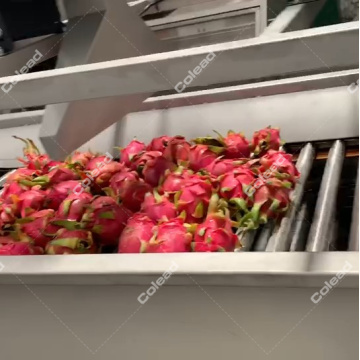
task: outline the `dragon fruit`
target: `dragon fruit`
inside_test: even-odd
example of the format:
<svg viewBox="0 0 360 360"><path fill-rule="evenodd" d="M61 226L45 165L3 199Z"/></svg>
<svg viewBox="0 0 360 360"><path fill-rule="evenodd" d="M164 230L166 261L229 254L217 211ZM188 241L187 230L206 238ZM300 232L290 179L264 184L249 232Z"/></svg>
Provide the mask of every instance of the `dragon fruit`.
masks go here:
<svg viewBox="0 0 360 360"><path fill-rule="evenodd" d="M35 189L34 188L32 189L24 192L19 195L18 200L14 200L19 204L18 210L22 218L27 217L33 213L37 211L42 209L46 198L46 194L44 191Z"/></svg>
<svg viewBox="0 0 360 360"><path fill-rule="evenodd" d="M55 234L59 228L49 222L54 219L55 211L51 209L44 209L46 210L41 210L30 215L30 217L22 219L16 225L16 236L19 241L23 242L27 242L39 247L44 248L47 244L55 235Z"/></svg>
<svg viewBox="0 0 360 360"><path fill-rule="evenodd" d="M138 174L134 171L124 172L117 172L110 180L110 188L114 194L116 196L120 197L123 205L127 208L134 212L139 211L142 203L147 192L151 191L151 186L143 181L145 180L139 178Z"/></svg>
<svg viewBox="0 0 360 360"><path fill-rule="evenodd" d="M24 192L30 189L29 187L21 184L17 182L13 181L14 182L10 182L6 183L1 194L1 198L5 200L5 201L9 201L9 200L13 194L14 195L18 196Z"/></svg>
<svg viewBox="0 0 360 360"><path fill-rule="evenodd" d="M232 131L229 131L226 137L216 132L219 136L216 138L212 137L208 137L198 138L194 139L195 143L199 144L208 145L209 149L219 155L223 155L224 157L229 159L242 158L248 158L250 155L250 147L248 141L242 133L236 133Z"/></svg>
<svg viewBox="0 0 360 360"><path fill-rule="evenodd" d="M144 151L145 151L146 147L145 144L135 139L134 138L127 146L121 150L121 160L125 165L130 167L132 163L134 156Z"/></svg>
<svg viewBox="0 0 360 360"><path fill-rule="evenodd" d="M232 230L232 222L228 214L224 214L220 211L215 213L209 213L203 223L198 226L195 232L194 239L192 246L193 251L198 252L215 252L234 251L236 245L239 240Z"/></svg>
<svg viewBox="0 0 360 360"><path fill-rule="evenodd" d="M73 193L64 199L59 208L57 212L57 218L62 219L74 221L80 221L84 213L88 206L92 202L93 196L88 193L83 193L77 194Z"/></svg>
<svg viewBox="0 0 360 360"><path fill-rule="evenodd" d="M240 226L249 229L257 229L262 224L266 223L270 217L275 220L281 218L287 211L290 201L290 196L291 190L288 182L284 182L276 178L269 178L266 182L260 181L254 183L253 187L254 191L253 196L253 207L248 213L244 215L240 222Z"/></svg>
<svg viewBox="0 0 360 360"><path fill-rule="evenodd" d="M282 151L269 150L265 155L260 158L260 162L261 166L260 170L263 172L262 176L266 178L274 177L287 180L294 184L299 177L299 173L292 160L292 155L286 153Z"/></svg>
<svg viewBox="0 0 360 360"><path fill-rule="evenodd" d="M158 151L162 153L164 152L166 147L167 147L168 143L172 138L173 137L165 136L159 136L161 137L154 138L146 148L147 151Z"/></svg>
<svg viewBox="0 0 360 360"><path fill-rule="evenodd" d="M220 182L220 196L236 206L237 208L247 212L247 206L252 203L250 200L252 193L248 190L251 189L251 184L255 181L255 177L252 171L246 167L242 166L237 168L233 171L228 173L223 176Z"/></svg>
<svg viewBox="0 0 360 360"><path fill-rule="evenodd" d="M41 173L39 170L28 169L26 168L19 168L17 169L7 177L6 182L8 184L14 182L18 182L21 180L30 180L30 181L34 178L42 174Z"/></svg>
<svg viewBox="0 0 360 360"><path fill-rule="evenodd" d="M78 194L84 192L89 192L89 188L85 186L82 182L74 180L69 180L56 184L52 187L46 190L46 198L44 206L46 208L57 210L62 202L64 201L66 197L72 193Z"/></svg>
<svg viewBox="0 0 360 360"><path fill-rule="evenodd" d="M50 161L50 160L49 156L45 154L41 154L40 152L31 139L23 139L19 137L15 136L12 136L16 139L20 140L25 143L25 146L23 150L24 155L26 159L21 159L20 157L19 161L23 163L26 167L27 169L36 170L43 170L43 169Z"/></svg>
<svg viewBox="0 0 360 360"><path fill-rule="evenodd" d="M181 136L175 136L169 140L166 148L164 152L164 157L170 161L176 164L181 165L186 162L188 161L189 157L190 148L191 146L189 142L187 142L185 138Z"/></svg>
<svg viewBox="0 0 360 360"><path fill-rule="evenodd" d="M70 164L78 164L82 166L83 168L87 166L87 165L95 156L96 155L90 152L83 152L75 151L73 155L69 156L66 160L67 163Z"/></svg>
<svg viewBox="0 0 360 360"><path fill-rule="evenodd" d="M189 168L196 172L200 171L201 169L205 169L216 160L217 156L215 153L210 150L209 149L207 145L194 145L190 147L189 156Z"/></svg>
<svg viewBox="0 0 360 360"><path fill-rule="evenodd" d="M43 254L43 249L39 247L33 246L33 245L29 243L17 242L13 242L3 246L0 246L0 256L12 256L17 255L21 256L26 255L39 255Z"/></svg>
<svg viewBox="0 0 360 360"><path fill-rule="evenodd" d="M153 235L152 231L155 226L155 222L151 220L148 216L142 213L137 213L132 216L128 221L127 225L120 236L118 250L119 253L141 253L146 252L149 242Z"/></svg>
<svg viewBox="0 0 360 360"><path fill-rule="evenodd" d="M154 187L158 186L162 179L165 173L165 171L169 169L171 171L175 168L175 164L174 164L163 156L161 152L155 151L149 151L141 154L135 157L133 163L133 169L136 169L143 177L146 183Z"/></svg>
<svg viewBox="0 0 360 360"><path fill-rule="evenodd" d="M205 170L212 175L216 177L218 177L225 174L236 170L236 168L246 163L248 159L238 159L236 160L232 159L228 159L218 158L205 167Z"/></svg>
<svg viewBox="0 0 360 360"><path fill-rule="evenodd" d="M122 205L118 205L116 201L112 198L107 196L99 196L94 199L84 214L81 221L87 229L98 235L101 245L106 246L116 246L120 235L126 225L127 221L132 214L131 211L126 208Z"/></svg>
<svg viewBox="0 0 360 360"><path fill-rule="evenodd" d="M90 185L93 181L98 187L103 188L109 186L110 178L116 173L125 170L125 165L113 160L111 155L107 153L107 156L99 156L89 161L85 169L88 173L84 182L87 182L87 185Z"/></svg>
<svg viewBox="0 0 360 360"><path fill-rule="evenodd" d="M46 254L52 255L73 254L87 254L96 253L97 248L90 231L80 230L68 230L64 228L58 230L54 239L49 241L46 246L45 250Z"/></svg>
<svg viewBox="0 0 360 360"><path fill-rule="evenodd" d="M251 144L251 148L255 156L261 156L265 154L269 150L278 150L282 144L280 137L280 130L276 128L271 128L270 126L266 128L255 132L253 136Z"/></svg>
<svg viewBox="0 0 360 360"><path fill-rule="evenodd" d="M193 174L193 172L188 170L181 167L178 168L178 169L173 172L169 171L166 171L164 180L161 186L161 191L167 194L174 194L182 189L188 178L189 180Z"/></svg>
<svg viewBox="0 0 360 360"><path fill-rule="evenodd" d="M184 185L180 191L175 194L175 204L179 212L185 214L185 221L189 223L195 223L201 221L205 215L207 211L210 199L212 192L212 187L211 182L198 175L194 174L187 179Z"/></svg>
<svg viewBox="0 0 360 360"><path fill-rule="evenodd" d="M146 252L151 253L164 253L185 252L189 252L191 248L192 235L187 230L183 223L181 219L174 219L160 224L156 227L152 229L154 234L147 244Z"/></svg>
<svg viewBox="0 0 360 360"><path fill-rule="evenodd" d="M151 219L155 221L167 221L176 217L177 215L176 209L174 204L169 201L168 197L164 195L160 195L155 189L152 193L146 194L145 199L142 205L142 211Z"/></svg>

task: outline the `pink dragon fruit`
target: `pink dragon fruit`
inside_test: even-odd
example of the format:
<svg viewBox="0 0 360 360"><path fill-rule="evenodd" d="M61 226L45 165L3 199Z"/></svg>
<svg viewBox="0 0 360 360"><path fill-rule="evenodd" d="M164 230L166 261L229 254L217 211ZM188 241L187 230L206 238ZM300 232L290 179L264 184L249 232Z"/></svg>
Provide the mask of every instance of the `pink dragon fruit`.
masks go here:
<svg viewBox="0 0 360 360"><path fill-rule="evenodd" d="M149 151L142 154L134 158L133 166L143 177L145 181L150 185L154 187L158 186L164 175L166 170L170 170L171 171L175 168L175 164L168 160L163 156L161 152L153 151Z"/></svg>
<svg viewBox="0 0 360 360"><path fill-rule="evenodd" d="M22 180L22 184L34 186L39 185L43 187L48 187L65 181L76 180L80 178L77 172L69 168L65 164L61 164L54 167L52 167L50 171L45 175L40 176L30 181Z"/></svg>
<svg viewBox="0 0 360 360"><path fill-rule="evenodd" d="M123 205L127 208L134 212L139 211L142 203L147 192L151 191L151 186L143 181L145 180L139 178L138 174L134 171L124 172L117 172L111 179L110 184L110 189L113 191L114 195L120 197Z"/></svg>
<svg viewBox="0 0 360 360"><path fill-rule="evenodd" d="M84 223L87 229L98 235L101 245L106 246L116 246L121 233L125 227L128 220L132 215L131 211L126 208L122 205L118 205L116 201L112 198L107 196L99 196L94 199L84 214L82 218L81 222Z"/></svg>
<svg viewBox="0 0 360 360"><path fill-rule="evenodd" d="M228 215L221 212L210 213L202 224L198 225L197 229L196 229L192 246L193 251L198 252L221 252L228 251L226 252L234 251L238 239L232 230L232 223Z"/></svg>
<svg viewBox="0 0 360 360"><path fill-rule="evenodd" d="M183 187L175 196L175 204L179 212L185 214L185 221L188 223L195 223L201 221L205 215L207 211L210 199L212 192L212 186L210 181L206 180L202 177L194 174L186 181Z"/></svg>
<svg viewBox="0 0 360 360"><path fill-rule="evenodd" d="M237 168L237 169L224 175L220 182L220 195L225 199L236 205L239 210L247 211L247 207L250 202L251 205L251 198L252 194L251 189L251 184L255 181L255 177L252 171L246 167L242 166Z"/></svg>
<svg viewBox="0 0 360 360"><path fill-rule="evenodd" d="M17 242L13 242L3 246L0 246L0 256L12 256L16 255L20 256L29 255L39 255L43 254L43 249L39 247L34 246L29 243Z"/></svg>
<svg viewBox="0 0 360 360"><path fill-rule="evenodd" d="M189 156L189 168L196 172L202 170L200 169L205 169L216 160L217 156L215 153L210 150L209 149L207 145L194 145L190 147Z"/></svg>
<svg viewBox="0 0 360 360"><path fill-rule="evenodd" d="M26 159L19 159L19 161L23 163L26 167L27 168L33 170L38 170L42 171L45 166L49 163L50 159L48 155L44 154L40 154L40 152L31 139L23 139L16 136L12 136L15 138L24 142L25 143L25 147L23 150L24 155Z"/></svg>
<svg viewBox="0 0 360 360"><path fill-rule="evenodd" d="M46 193L44 191L35 189L34 188L32 189L24 192L20 194L17 201L19 205L18 206L19 212L22 218L27 217L33 213L43 208L46 197Z"/></svg>
<svg viewBox="0 0 360 360"><path fill-rule="evenodd" d="M19 241L24 242L30 243L38 247L45 248L47 244L55 235L59 227L54 225L49 222L54 219L55 211L51 209L46 209L33 213L30 217L21 219L16 225L16 236Z"/></svg>
<svg viewBox="0 0 360 360"><path fill-rule="evenodd" d="M7 177L6 182L8 184L14 182L18 182L21 180L30 180L30 182L33 178L38 176L42 173L38 170L29 169L25 168L19 168L17 169Z"/></svg>
<svg viewBox="0 0 360 360"><path fill-rule="evenodd" d="M244 215L240 222L240 226L249 229L257 229L259 225L267 222L269 218L278 219L282 217L287 211L290 201L290 191L288 183L275 178L271 178L265 182L261 181L257 185L256 181L253 186L254 190L253 197L253 202L254 204L250 212Z"/></svg>
<svg viewBox="0 0 360 360"><path fill-rule="evenodd" d="M278 150L282 144L280 137L280 131L276 128L271 128L270 126L266 128L255 132L252 139L251 146L252 150L256 156L261 156L271 149L274 150Z"/></svg>
<svg viewBox="0 0 360 360"><path fill-rule="evenodd" d="M164 195L160 195L155 189L152 193L146 194L145 199L142 205L142 211L147 214L149 218L155 221L167 221L176 217L177 215L176 209L174 204L169 201L168 197Z"/></svg>
<svg viewBox="0 0 360 360"><path fill-rule="evenodd" d="M112 156L109 154L105 156L99 156L89 161L86 167L86 170L88 174L86 177L88 181L89 186L93 180L98 187L103 188L109 186L110 178L116 173L125 170L125 165L116 161L112 161Z"/></svg>
<svg viewBox="0 0 360 360"><path fill-rule="evenodd" d="M76 194L73 193L66 197L64 201L61 203L59 208L57 212L57 219L63 219L73 221L80 221L88 206L92 202L93 196L88 193L84 193Z"/></svg>
<svg viewBox="0 0 360 360"><path fill-rule="evenodd" d="M208 145L209 149L218 155L222 155L226 158L230 159L241 158L248 158L250 155L250 147L248 141L242 133L236 133L230 130L225 138L219 132L217 138L212 137L208 137L198 138L194 139L195 143L199 144Z"/></svg>
<svg viewBox="0 0 360 360"><path fill-rule="evenodd" d="M282 151L269 150L265 155L260 158L260 163L261 165L260 170L263 174L261 175L266 178L274 177L287 180L294 184L299 177L299 173L292 160L292 155L286 153Z"/></svg>
<svg viewBox="0 0 360 360"><path fill-rule="evenodd" d="M84 192L89 192L89 188L85 186L82 182L74 180L69 180L56 184L52 187L46 190L46 198L44 206L46 208L57 210L62 202L64 201L66 197L72 193L78 194Z"/></svg>
<svg viewBox="0 0 360 360"><path fill-rule="evenodd" d="M8 202L10 199L12 195L18 196L24 192L30 189L28 186L26 186L14 181L15 182L10 182L6 183L3 189L3 191L1 195L1 198L5 200L5 202Z"/></svg>
<svg viewBox="0 0 360 360"><path fill-rule="evenodd" d="M73 155L69 156L66 160L67 163L70 164L79 164L82 168L86 167L89 162L94 158L95 158L95 154L92 153L88 151L89 152L85 152L75 151Z"/></svg>
<svg viewBox="0 0 360 360"><path fill-rule="evenodd" d="M173 137L167 136L159 136L161 137L154 138L146 148L147 151L158 151L162 153L164 152L166 147L167 147L168 143L172 138Z"/></svg>
<svg viewBox="0 0 360 360"><path fill-rule="evenodd" d="M93 239L90 231L80 230L68 230L63 228L58 230L54 239L49 241L46 246L45 253L51 255L76 254L91 254L96 253L97 249L96 245Z"/></svg>
<svg viewBox="0 0 360 360"><path fill-rule="evenodd" d="M148 247L148 243L153 235L152 231L155 226L155 222L151 220L148 216L142 213L137 213L132 216L128 221L127 225L120 236L118 250L119 253L141 253L146 252Z"/></svg>
<svg viewBox="0 0 360 360"><path fill-rule="evenodd" d="M246 163L248 159L239 159L235 160L233 159L229 159L217 158L211 163L207 166L206 165L205 170L215 177L218 177L225 174L237 170L235 169Z"/></svg>
<svg viewBox="0 0 360 360"><path fill-rule="evenodd" d="M127 146L121 150L121 160L125 165L130 167L132 163L134 156L144 151L145 151L146 147L145 144L135 139L134 138Z"/></svg>
<svg viewBox="0 0 360 360"><path fill-rule="evenodd" d="M164 157L170 161L176 164L181 165L186 162L188 161L189 157L190 148L191 146L189 142L187 142L185 138L181 136L175 136L169 140L166 148L164 152Z"/></svg>
<svg viewBox="0 0 360 360"><path fill-rule="evenodd" d="M167 194L174 194L182 189L188 178L189 180L193 174L193 172L188 170L181 167L178 168L178 169L173 172L169 171L166 171L164 181L161 187L161 191Z"/></svg>
<svg viewBox="0 0 360 360"><path fill-rule="evenodd" d="M146 252L151 253L164 253L185 252L189 252L191 248L192 235L187 230L183 223L181 219L173 219L167 222L161 223L156 227L152 229L154 234L150 240L149 240Z"/></svg>

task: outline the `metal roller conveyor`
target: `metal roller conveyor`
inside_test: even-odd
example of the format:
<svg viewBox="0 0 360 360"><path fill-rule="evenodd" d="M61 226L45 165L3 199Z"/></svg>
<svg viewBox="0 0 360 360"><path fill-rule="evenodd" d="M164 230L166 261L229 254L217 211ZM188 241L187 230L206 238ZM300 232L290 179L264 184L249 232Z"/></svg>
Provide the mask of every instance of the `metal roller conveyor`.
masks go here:
<svg viewBox="0 0 360 360"><path fill-rule="evenodd" d="M271 220L263 226L259 232L258 236L255 242L253 251L258 252L260 252L265 251L270 237L274 229L274 222Z"/></svg>
<svg viewBox="0 0 360 360"><path fill-rule="evenodd" d="M257 232L256 230L251 230L242 235L240 239L242 246L239 250L239 252L250 251L254 242Z"/></svg>
<svg viewBox="0 0 360 360"><path fill-rule="evenodd" d="M292 235L291 231L300 208L304 192L305 185L311 170L315 153L314 148L312 144L308 143L301 151L297 163L297 167L301 175L298 184L297 184L293 193L293 202L291 207L286 217L282 219L278 232L273 236L272 243L272 250L269 249L268 251L289 251L291 243Z"/></svg>
<svg viewBox="0 0 360 360"><path fill-rule="evenodd" d="M293 225L293 229L290 234L291 236L291 242L290 251L304 251L306 244L306 235L308 230L310 226L310 222L308 220L308 211L307 204L303 203L300 210L297 214L296 219Z"/></svg>
<svg viewBox="0 0 360 360"><path fill-rule="evenodd" d="M349 245L348 250L351 251L359 251L359 173L358 173L353 205L352 220L351 231L350 229Z"/></svg>
<svg viewBox="0 0 360 360"><path fill-rule="evenodd" d="M329 154L321 184L312 224L309 235L306 250L311 252L324 251L328 251L330 242L329 243L328 232L334 219L334 214L336 207L336 198L337 196L344 157L345 149L343 142L337 140L330 149Z"/></svg>

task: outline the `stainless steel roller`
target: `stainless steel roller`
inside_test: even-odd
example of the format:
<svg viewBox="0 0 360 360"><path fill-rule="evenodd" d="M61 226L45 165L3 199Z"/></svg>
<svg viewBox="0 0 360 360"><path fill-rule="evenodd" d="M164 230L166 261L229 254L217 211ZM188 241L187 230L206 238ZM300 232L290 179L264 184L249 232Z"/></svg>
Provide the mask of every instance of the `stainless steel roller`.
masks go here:
<svg viewBox="0 0 360 360"><path fill-rule="evenodd" d="M298 182L292 195L293 200L292 205L289 210L287 216L282 219L279 230L276 234L271 240L271 246L272 250L267 250L268 251L289 251L291 243L292 235L291 230L293 227L298 212L299 212L304 192L306 182L310 173L312 166L315 153L314 148L312 144L308 143L301 151L296 165L300 173L300 178Z"/></svg>
<svg viewBox="0 0 360 360"><path fill-rule="evenodd" d="M242 247L238 250L239 252L250 251L252 246L254 242L257 231L255 230L250 230L240 235L240 241L242 245Z"/></svg>
<svg viewBox="0 0 360 360"><path fill-rule="evenodd" d="M254 251L265 251L270 237L273 231L274 227L274 223L271 219L269 222L265 224L261 230L260 230L254 246Z"/></svg>
<svg viewBox="0 0 360 360"><path fill-rule="evenodd" d="M312 224L309 235L306 250L310 252L327 251L329 250L330 242L328 236L330 228L334 219L334 215L336 208L336 201L340 180L345 151L344 144L339 140L337 140L330 149L321 184Z"/></svg>
<svg viewBox="0 0 360 360"><path fill-rule="evenodd" d="M359 172L358 172L353 204L352 220L351 231L350 229L349 245L348 250L351 251L359 251Z"/></svg>
<svg viewBox="0 0 360 360"><path fill-rule="evenodd" d="M304 251L306 243L306 237L307 231L310 227L310 223L308 219L308 212L307 203L302 203L300 210L297 215L293 227L293 231L291 231L291 242L290 251Z"/></svg>

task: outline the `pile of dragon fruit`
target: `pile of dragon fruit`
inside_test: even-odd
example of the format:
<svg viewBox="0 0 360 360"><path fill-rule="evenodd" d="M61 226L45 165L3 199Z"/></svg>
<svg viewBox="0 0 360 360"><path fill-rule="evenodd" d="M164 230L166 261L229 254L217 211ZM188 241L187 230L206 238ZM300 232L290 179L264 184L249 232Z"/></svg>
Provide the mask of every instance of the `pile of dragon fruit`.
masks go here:
<svg viewBox="0 0 360 360"><path fill-rule="evenodd" d="M189 141L182 136L162 136L154 139L147 145L135 139L124 148L120 149L119 162L109 155L102 155L86 152L76 152L63 162L51 160L47 154L41 154L31 139L20 139L25 143L24 158L18 159L25 165L8 176L0 197L0 255L15 255L121 253L209 252L232 251L241 246L241 239L238 235L257 228L271 219L278 222L290 206L291 193L299 176L291 155L283 151L278 129L269 127L254 133L253 137L249 142L243 134L230 131L224 136L199 138Z"/></svg>

